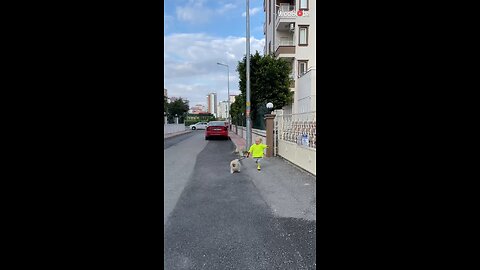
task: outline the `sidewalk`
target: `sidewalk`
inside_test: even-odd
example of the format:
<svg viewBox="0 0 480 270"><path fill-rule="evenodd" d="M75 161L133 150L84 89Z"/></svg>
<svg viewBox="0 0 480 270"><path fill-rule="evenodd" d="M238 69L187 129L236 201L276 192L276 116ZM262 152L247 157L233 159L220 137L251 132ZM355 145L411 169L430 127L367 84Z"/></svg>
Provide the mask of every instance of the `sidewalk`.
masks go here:
<svg viewBox="0 0 480 270"><path fill-rule="evenodd" d="M256 165L252 159L244 159L241 161L242 165L241 173L248 175L261 194L265 201L270 207L274 215L278 217L295 218L314 221L316 220L316 177L315 177L291 164L280 157L270 157L262 159L262 171L257 171ZM246 149L246 140L233 132L229 132L230 139L238 149Z"/></svg>
<svg viewBox="0 0 480 270"><path fill-rule="evenodd" d="M246 151L248 150L246 147L246 140L238 135L232 131L229 131L229 136L232 142L235 144L236 148L237 149Z"/></svg>
<svg viewBox="0 0 480 270"><path fill-rule="evenodd" d="M170 138L176 136L192 132L192 130L187 130L183 131L174 133L170 133L164 134L164 139Z"/></svg>

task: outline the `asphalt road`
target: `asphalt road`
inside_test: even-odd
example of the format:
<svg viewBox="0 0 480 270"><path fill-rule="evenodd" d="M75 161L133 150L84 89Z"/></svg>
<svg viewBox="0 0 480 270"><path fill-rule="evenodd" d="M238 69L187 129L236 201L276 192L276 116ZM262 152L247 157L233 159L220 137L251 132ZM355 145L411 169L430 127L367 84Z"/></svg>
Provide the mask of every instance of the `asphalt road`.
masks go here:
<svg viewBox="0 0 480 270"><path fill-rule="evenodd" d="M199 130L197 131L196 131L180 135L164 139L164 149L166 149L183 141L191 137L200 133L204 134Z"/></svg>
<svg viewBox="0 0 480 270"><path fill-rule="evenodd" d="M233 142L226 140L205 141L201 130L176 137L175 141L166 141L170 146L164 150L165 158L165 199L164 232L164 269L316 269L315 244L316 231L315 229L316 221L302 218L284 217L275 214L269 204L273 199L264 200L261 189L256 187L254 180L248 173L229 174L229 162L235 158Z"/></svg>

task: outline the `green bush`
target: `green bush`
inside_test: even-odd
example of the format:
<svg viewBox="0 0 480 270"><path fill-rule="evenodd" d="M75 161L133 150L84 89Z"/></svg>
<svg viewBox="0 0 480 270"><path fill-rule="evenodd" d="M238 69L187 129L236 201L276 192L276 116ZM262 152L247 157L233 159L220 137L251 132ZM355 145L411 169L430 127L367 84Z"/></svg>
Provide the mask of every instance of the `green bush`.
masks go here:
<svg viewBox="0 0 480 270"><path fill-rule="evenodd" d="M193 124L195 124L201 121L197 120L186 120L185 122L185 126L189 126Z"/></svg>

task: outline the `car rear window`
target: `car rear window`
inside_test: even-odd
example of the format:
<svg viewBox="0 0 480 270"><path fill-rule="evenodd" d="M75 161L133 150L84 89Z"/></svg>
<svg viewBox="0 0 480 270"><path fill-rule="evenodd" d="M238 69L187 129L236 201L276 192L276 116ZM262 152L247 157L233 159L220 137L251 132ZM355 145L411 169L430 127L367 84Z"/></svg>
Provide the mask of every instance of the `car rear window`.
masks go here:
<svg viewBox="0 0 480 270"><path fill-rule="evenodd" d="M209 121L208 126L225 126L225 122L210 122Z"/></svg>

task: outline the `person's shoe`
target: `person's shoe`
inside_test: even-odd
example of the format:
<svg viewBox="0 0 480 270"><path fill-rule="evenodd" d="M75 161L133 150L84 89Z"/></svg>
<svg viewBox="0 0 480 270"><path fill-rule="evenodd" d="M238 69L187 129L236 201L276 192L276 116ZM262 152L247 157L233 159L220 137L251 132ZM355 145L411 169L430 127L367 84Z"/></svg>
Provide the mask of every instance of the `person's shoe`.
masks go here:
<svg viewBox="0 0 480 270"><path fill-rule="evenodd" d="M261 170L260 166L257 166L257 170L260 171Z"/></svg>

